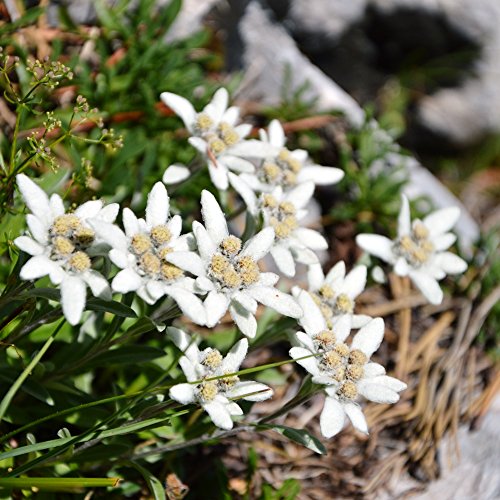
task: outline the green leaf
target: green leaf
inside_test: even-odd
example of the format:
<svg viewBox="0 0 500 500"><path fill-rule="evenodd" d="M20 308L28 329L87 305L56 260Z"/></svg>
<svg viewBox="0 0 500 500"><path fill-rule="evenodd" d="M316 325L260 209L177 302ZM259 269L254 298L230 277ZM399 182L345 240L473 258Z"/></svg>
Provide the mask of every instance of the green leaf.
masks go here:
<svg viewBox="0 0 500 500"><path fill-rule="evenodd" d="M138 345L132 345L115 348L97 356L86 365L86 369L93 368L97 366L124 364L130 364L132 365L150 361L165 355L164 351L155 347Z"/></svg>
<svg viewBox="0 0 500 500"><path fill-rule="evenodd" d="M136 313L131 308L120 302L114 301L108 301L98 298L94 297L87 300L86 305L86 309L104 312L108 312L121 317L128 317L133 318L137 317Z"/></svg>
<svg viewBox="0 0 500 500"><path fill-rule="evenodd" d="M58 491L71 491L77 489L95 487L116 487L120 478L44 478L36 477L30 478L24 477L22 478L0 478L0 488L6 488L27 489L36 488L41 490Z"/></svg>
<svg viewBox="0 0 500 500"><path fill-rule="evenodd" d="M155 500L166 500L165 487L160 480L151 474L148 470L134 462L130 462L130 465L136 469L144 478L150 490L153 495Z"/></svg>
<svg viewBox="0 0 500 500"><path fill-rule="evenodd" d="M265 425L258 425L256 429L263 430L273 430L295 442L321 455L326 455L327 451L326 449L319 439L302 429L296 429L280 425Z"/></svg>

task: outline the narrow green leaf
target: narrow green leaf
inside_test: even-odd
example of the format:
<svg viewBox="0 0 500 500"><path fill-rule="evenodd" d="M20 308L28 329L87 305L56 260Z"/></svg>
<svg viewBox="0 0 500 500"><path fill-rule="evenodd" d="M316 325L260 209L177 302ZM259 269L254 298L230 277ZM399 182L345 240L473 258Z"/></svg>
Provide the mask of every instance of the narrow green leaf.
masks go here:
<svg viewBox="0 0 500 500"><path fill-rule="evenodd" d="M76 489L95 487L116 487L120 479L116 477L112 478L42 478L38 477L28 478L0 478L0 488L30 489L35 488L42 490L57 491L70 491Z"/></svg>
<svg viewBox="0 0 500 500"><path fill-rule="evenodd" d="M327 451L326 449L319 439L302 429L296 429L280 425L269 425L265 424L263 425L258 425L256 429L263 430L267 430L265 429L273 430L293 441L321 455L326 455Z"/></svg>
<svg viewBox="0 0 500 500"><path fill-rule="evenodd" d="M124 304L117 301L107 301L96 297L92 297L86 301L86 309L104 312L108 312L121 317L128 317L133 318L137 317L136 313L129 307Z"/></svg>
<svg viewBox="0 0 500 500"><path fill-rule="evenodd" d="M124 364L137 364L150 361L165 355L164 351L155 347L139 345L130 345L116 348L103 353L97 356L89 362L86 366L87 369L97 366Z"/></svg>
<svg viewBox="0 0 500 500"><path fill-rule="evenodd" d="M134 462L130 462L130 465L134 467L144 478L150 490L153 495L155 500L166 500L165 487L160 480L151 474L148 470Z"/></svg>

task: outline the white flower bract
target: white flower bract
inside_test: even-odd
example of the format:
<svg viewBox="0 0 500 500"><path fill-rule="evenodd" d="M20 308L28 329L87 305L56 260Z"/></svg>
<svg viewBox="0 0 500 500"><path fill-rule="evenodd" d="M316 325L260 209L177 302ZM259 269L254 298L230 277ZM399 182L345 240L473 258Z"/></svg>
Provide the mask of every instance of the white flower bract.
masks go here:
<svg viewBox="0 0 500 500"><path fill-rule="evenodd" d="M208 293L204 302L206 311L206 326L213 327L228 310L239 329L247 336L252 338L256 335L257 323L255 317L258 302L270 307L284 315L296 318L302 315L302 309L291 296L280 291L274 287L279 277L272 273L261 272L257 262L268 253L274 241L274 230L268 227L259 232L243 245L241 240L229 233L224 215L214 196L204 189L201 196L202 214L205 226L198 222L193 222L193 232L197 245L197 252L176 252L167 256L168 261L196 276L196 285L200 291Z"/></svg>
<svg viewBox="0 0 500 500"><path fill-rule="evenodd" d="M215 93L211 101L201 112L197 113L191 103L186 99L178 95L168 92L163 92L160 96L163 102L173 110L183 121L190 135L189 141L192 146L199 151L207 162L210 176L213 183L219 190L226 190L228 186L228 170L233 170L239 172L253 172L255 166L244 157L255 157L260 158L274 153L275 149L269 144L256 140L244 140L251 131L252 127L248 124L238 124L240 112L236 106L228 107L229 96L226 89L220 88ZM165 183L177 182L181 176L184 180L188 174L185 169L171 166L166 171L163 179Z"/></svg>
<svg viewBox="0 0 500 500"><path fill-rule="evenodd" d="M356 400L360 396L377 403L396 403L399 399L399 393L406 388L406 384L397 379L386 375L384 367L379 364L369 361L372 354L378 349L384 334L384 321L376 317L359 330L348 347L345 341L350 333L351 319L348 315L338 320L332 329L321 329L321 320L315 325L309 322L307 333L297 332L293 338L295 346L290 349L290 356L294 359L312 375L313 382L325 386L326 397L320 420L321 433L329 439L343 429L346 414L356 429L364 433L368 433L368 428L360 406ZM308 294L304 290L301 294Z"/></svg>
<svg viewBox="0 0 500 500"><path fill-rule="evenodd" d="M31 213L26 216L30 236L24 235L15 239L16 246L32 256L21 269L20 276L22 280L34 280L48 275L52 283L60 286L62 311L70 325L76 325L80 320L85 307L87 285L94 296L110 300L111 294L108 282L100 273L92 269L92 256L99 252L100 241L90 225L92 221L105 221L110 223L115 220L119 208L117 204L111 204L104 207L102 201L89 201L76 208L74 212L66 213L63 202L59 195L54 194L49 197L38 185L23 174L18 174L16 178L18 187L25 202Z"/></svg>
<svg viewBox="0 0 500 500"><path fill-rule="evenodd" d="M145 219L139 218L129 209L125 208L122 213L125 232L115 225L109 224L99 221L93 221L92 225L96 231L112 248L108 255L110 259L120 270L111 283L113 290L121 293L136 292L147 304L153 304L164 295L172 297L177 303L184 314L194 321L204 324L205 314L202 302L194 293L194 279L184 276L183 271L169 262L166 257L177 251L189 250L189 235L181 235L182 221L179 214L169 218L170 203L168 194L162 182L156 182L148 196Z"/></svg>
<svg viewBox="0 0 500 500"><path fill-rule="evenodd" d="M468 268L465 261L453 253L446 251L456 240L456 236L449 232L459 218L460 212L459 207L449 207L433 212L422 220L417 219L411 222L408 199L403 194L401 209L398 219L398 236L394 241L382 235L361 234L356 237L357 244L368 253L378 257L392 265L395 273L400 276L408 276L431 304L440 304L443 299L443 293L438 282L448 274L457 274L462 273Z"/></svg>
<svg viewBox="0 0 500 500"><path fill-rule="evenodd" d="M184 354L179 363L187 379L187 383L178 384L172 387L169 392L170 397L182 404L199 404L209 415L215 425L223 429L231 429L233 425L232 416L239 416L243 414L239 405L232 400L236 399L242 399L253 402L266 400L274 395L272 389L264 384L252 381L241 381L236 374L248 351L248 339L242 339L234 345L224 358L217 349L209 348L200 351L194 341L184 331L174 328L168 328L167 333L175 344Z"/></svg>

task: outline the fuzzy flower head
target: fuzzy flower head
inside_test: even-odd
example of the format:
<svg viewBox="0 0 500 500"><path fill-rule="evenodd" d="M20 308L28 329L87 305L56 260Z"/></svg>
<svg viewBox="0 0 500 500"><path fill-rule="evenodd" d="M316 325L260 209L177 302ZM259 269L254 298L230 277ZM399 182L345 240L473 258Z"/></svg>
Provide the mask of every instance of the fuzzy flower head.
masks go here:
<svg viewBox="0 0 500 500"><path fill-rule="evenodd" d="M195 221L192 226L197 245L197 252L177 252L166 257L168 261L196 276L196 285L201 292L208 293L205 302L207 326L213 327L228 310L240 330L249 337L255 337L257 325L254 315L257 309L257 302L269 306L282 314L296 318L302 316L302 310L292 297L274 288L278 278L276 274L261 272L257 262L267 254L274 241L274 232L272 228L265 228L244 244L239 238L229 234L227 224L223 213L214 196L209 191L203 191L201 199L202 213L205 226Z"/></svg>
<svg viewBox="0 0 500 500"><path fill-rule="evenodd" d="M193 294L193 279L185 276L182 270L168 261L167 256L176 251L189 249L189 237L180 235L182 227L182 221L179 215L169 217L170 200L163 184L158 182L153 187L148 196L145 219L139 218L128 208L123 209L123 220L125 232L116 226L98 221L92 223L98 233L112 248L108 255L113 263L122 270L113 279L112 286L113 290L121 293L136 292L147 304L153 304L161 297L167 295L172 297L187 316L197 321L204 322L204 309L200 299Z"/></svg>
<svg viewBox="0 0 500 500"><path fill-rule="evenodd" d="M286 192L280 187L275 188L271 193L263 193L259 196L239 177L233 174L229 174L231 183L234 188L245 201L249 211L255 215L261 214L266 227L272 228L276 236L270 252L280 272L289 277L293 277L295 273L295 262L309 265L319 264L319 260L314 251L328 249L328 243L320 233L309 228L301 227L300 222L307 214L305 207L312 198L314 191L314 185L312 181L305 182Z"/></svg>
<svg viewBox="0 0 500 500"><path fill-rule="evenodd" d="M446 251L456 240L456 236L449 232L458 220L460 213L459 207L449 207L433 212L422 220L417 219L411 222L408 199L403 194L401 210L398 219L398 236L394 241L379 235L362 234L357 236L356 240L358 245L367 252L382 259L392 265L396 274L409 277L431 304L438 304L442 302L443 294L438 282L448 274L458 274L464 272L467 267L466 262L456 255Z"/></svg>
<svg viewBox="0 0 500 500"><path fill-rule="evenodd" d="M355 314L355 299L365 289L367 272L366 266L361 265L357 266L347 274L344 261L339 261L325 276L320 264L310 266L308 272L309 288L309 292L315 303L313 307L318 307L326 322L327 328L332 328L336 321L346 315L351 316L353 328L359 328L365 325L371 318L365 315ZM300 288L295 287L293 291L294 296L301 292Z"/></svg>
<svg viewBox="0 0 500 500"><path fill-rule="evenodd" d="M368 432L367 424L357 400L361 396L371 401L381 403L396 403L399 399L399 392L406 388L406 384L392 377L385 375L385 369L380 365L370 361L370 357L378 348L383 338L385 324L381 318L372 319L355 335L350 345L345 342L350 332L350 318L346 316L339 320L332 329L319 330L314 333L297 332L295 336L295 346L290 351L290 355L313 376L312 381L325 386L326 398L320 421L322 434L328 438L333 436L342 430L346 414L357 429L364 433Z"/></svg>
<svg viewBox="0 0 500 500"><path fill-rule="evenodd" d="M344 175L343 171L337 168L318 165L312 163L305 150L298 150L290 151L285 147L286 139L283 128L278 120L272 120L267 131L260 130L261 141L270 145L276 149L276 154L266 157L257 164L255 173L251 174L242 173L242 178L254 191L268 192L280 185L285 191L293 188L303 182L311 181L316 185L327 185L334 184L340 181Z"/></svg>
<svg viewBox="0 0 500 500"><path fill-rule="evenodd" d="M168 328L168 334L179 349L183 351L184 355L179 362L188 382L175 385L170 389L169 396L182 404L198 404L207 412L215 425L223 429L231 429L233 425L232 416L238 416L243 414L242 409L232 400L241 399L249 401L262 401L272 397L273 391L267 385L252 381L241 381L236 374L248 351L248 341L244 339L235 344L225 357L216 349L210 348L200 351L194 341L184 332L175 328Z"/></svg>
<svg viewBox="0 0 500 500"><path fill-rule="evenodd" d="M259 157L266 154L271 154L274 150L271 145L262 143L258 141L244 141L245 137L250 133L252 127L248 124L237 125L239 118L239 109L235 107L228 107L229 96L226 89L222 88L216 91L211 101L199 114L187 99L169 92L165 92L160 95L162 101L174 111L183 121L191 136L189 140L190 144L198 150L207 161L211 180L218 189L224 190L228 188L227 171L231 169L241 172L253 172L254 167L251 162L243 158L244 156ZM177 182L181 179L186 178L186 168L173 165L166 170L163 180L167 184Z"/></svg>
<svg viewBox="0 0 500 500"><path fill-rule="evenodd" d="M89 287L93 295L110 300L111 295L108 283L104 277L92 268L92 257L98 253L102 243L89 223L95 220L114 222L118 211L118 204L113 204L103 207L102 201L90 201L83 204L73 212L66 213L62 200L56 193L49 198L46 193L24 174L18 174L16 178L18 187L25 202L31 213L27 215L27 222L30 234L16 238L14 242L19 248L33 257L21 268L20 277L25 280L33 280L48 275L53 284L60 285L61 295L61 303L64 315L70 324L75 325L80 321L86 302L86 287Z"/></svg>

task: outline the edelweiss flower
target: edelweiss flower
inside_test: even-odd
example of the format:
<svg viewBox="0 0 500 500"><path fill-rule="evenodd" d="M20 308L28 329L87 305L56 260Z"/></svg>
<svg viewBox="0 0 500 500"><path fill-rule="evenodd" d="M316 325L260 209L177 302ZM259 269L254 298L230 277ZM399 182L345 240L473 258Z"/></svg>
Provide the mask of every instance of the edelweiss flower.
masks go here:
<svg viewBox="0 0 500 500"><path fill-rule="evenodd" d="M175 252L166 257L168 261L196 276L196 285L202 292L209 292L204 302L207 316L206 326L213 327L228 310L240 330L249 337L255 337L257 325L254 315L257 308L257 301L274 309L284 315L296 318L302 316L302 310L291 296L273 288L279 277L273 273L261 272L257 263L269 250L274 240L274 232L272 228L266 228L257 234L243 245L240 239L229 234L225 217L214 196L204 189L201 196L202 214L205 225L193 221L193 231L198 247L198 252Z"/></svg>
<svg viewBox="0 0 500 500"><path fill-rule="evenodd" d="M356 429L368 434L367 424L362 411L356 400L359 394L371 401L381 403L396 403L399 399L399 392L406 388L406 384L395 378L385 375L385 369L379 364L369 361L372 354L378 349L384 334L384 321L380 318L373 319L355 335L350 346L344 342L350 332L350 318L344 315L335 325L333 329L318 330L315 334L299 332L295 336L295 342L299 345L291 348L290 355L313 376L312 381L325 386L326 397L320 420L321 432L327 438L332 437L343 429L346 414Z"/></svg>
<svg viewBox="0 0 500 500"><path fill-rule="evenodd" d="M55 193L49 199L46 193L24 174L18 174L16 178L18 187L25 202L31 213L26 216L27 223L31 236L20 236L13 241L21 250L33 256L21 269L20 276L22 280L34 280L47 275L53 284L60 285L62 310L65 317L72 326L80 321L86 302L86 290L87 284L94 296L110 300L111 296L108 282L101 274L91 268L92 262L91 257L97 253L99 241L89 224L92 220L103 220L111 223L115 220L118 210L118 204L111 204L105 207L101 201L90 201L83 204L71 213L66 213L62 199Z"/></svg>
<svg viewBox="0 0 500 500"><path fill-rule="evenodd" d="M178 361L188 382L173 386L169 392L170 397L182 404L197 403L207 412L215 425L223 429L231 429L233 426L232 415L243 415L241 408L231 400L240 398L249 401L262 401L272 397L273 391L267 385L252 381L241 381L236 374L248 351L248 342L245 338L236 343L224 358L217 349L208 348L201 351L184 331L173 328L168 328L168 334L179 349L183 351L185 355Z"/></svg>
<svg viewBox="0 0 500 500"><path fill-rule="evenodd" d="M267 157L257 165L255 173L251 174L241 173L241 177L254 191L265 192L272 191L275 187L280 186L285 190L290 189L303 182L311 181L316 185L326 185L338 183L344 177L344 172L337 168L318 165L312 163L305 150L297 150L291 151L285 148L286 139L283 128L278 120L272 120L267 131L260 129L260 135L262 142L267 143L274 147L278 151L275 155Z"/></svg>
<svg viewBox="0 0 500 500"><path fill-rule="evenodd" d="M460 212L459 207L449 207L433 212L421 221L417 219L411 222L408 199L403 194L401 209L398 220L398 237L394 241L380 235L362 234L358 235L356 239L357 244L365 251L393 265L394 272L400 276L409 276L413 282L431 304L438 304L442 302L443 294L438 282L448 274L456 274L464 272L467 268L466 262L458 256L446 251L456 240L456 236L448 232L454 225L458 219Z"/></svg>
<svg viewBox="0 0 500 500"><path fill-rule="evenodd" d="M228 108L228 94L225 88L221 88L215 92L211 102L198 114L190 102L181 96L168 92L163 92L160 96L163 102L173 110L183 121L191 136L189 140L190 144L198 150L207 161L211 180L218 189L225 190L229 187L227 175L229 169L239 172L253 172L254 167L251 162L242 158L246 156L260 158L272 154L276 151L271 145L255 140L244 141L245 137L250 133L252 127L248 124L235 125L239 119L239 109L233 106ZM166 170L163 181L167 183L178 182L179 176L186 178L186 171L177 165L172 172L172 166Z"/></svg>
<svg viewBox="0 0 500 500"><path fill-rule="evenodd" d="M122 270L113 278L112 289L123 294L134 291L148 304L152 304L165 295L172 297L177 303L184 314L194 321L203 324L205 319L204 307L200 299L193 294L194 280L184 276L183 271L166 260L167 256L176 251L184 251L189 248L187 235L181 236L182 220L178 214L169 219L169 198L166 190L162 183L158 182L153 187L148 196L145 219L137 218L131 210L126 207L123 211L124 232L116 226L93 220L92 225L96 231L113 249L108 253L111 261Z"/></svg>
<svg viewBox="0 0 500 500"><path fill-rule="evenodd" d="M311 265L319 264L318 258L312 250L324 250L328 248L328 244L322 235L317 231L299 226L299 221L308 213L304 208L312 197L314 192L314 185L312 181L305 182L286 192L280 187L275 188L271 193L263 193L258 197L241 178L233 174L229 174L231 184L244 200L249 211L255 215L262 213L265 226L272 227L275 232L275 240L270 252L278 268L285 275L292 278L295 274L295 262Z"/></svg>
<svg viewBox="0 0 500 500"><path fill-rule="evenodd" d="M346 275L345 263L341 260L331 269L325 277L320 264L316 264L309 267L308 273L309 287L309 292L315 303L314 307L318 307L325 319L328 328L332 328L337 320L345 315L351 316L353 328L359 328L365 325L373 318L368 317L370 316L354 314L355 302L356 297L364 290L366 282L367 271L366 266L362 265L357 266ZM293 287L292 292L295 297L302 291L299 287Z"/></svg>

